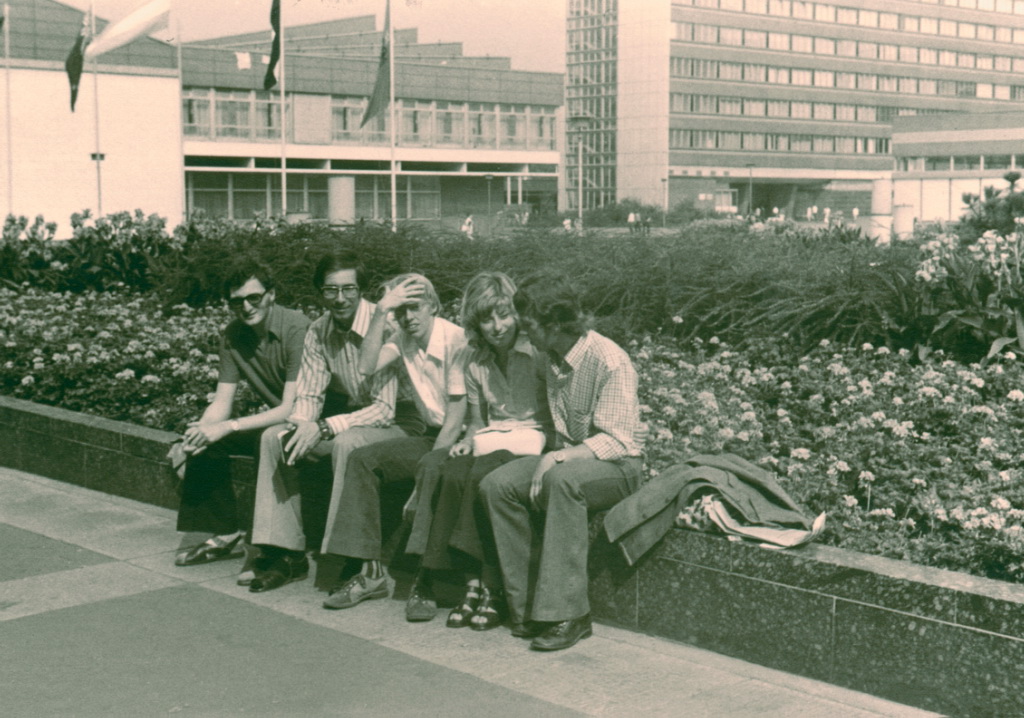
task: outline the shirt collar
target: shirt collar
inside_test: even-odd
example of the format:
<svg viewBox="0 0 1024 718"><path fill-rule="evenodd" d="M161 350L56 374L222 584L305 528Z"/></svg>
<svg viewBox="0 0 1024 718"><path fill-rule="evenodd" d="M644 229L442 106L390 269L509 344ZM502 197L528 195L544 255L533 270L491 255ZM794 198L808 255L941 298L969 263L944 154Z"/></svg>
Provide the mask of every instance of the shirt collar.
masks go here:
<svg viewBox="0 0 1024 718"><path fill-rule="evenodd" d="M371 318L376 306L364 299L360 299L350 329L346 330L342 330L335 322L332 314L328 310L328 314L331 331L346 335L351 331L360 337L364 337L368 329Z"/></svg>
<svg viewBox="0 0 1024 718"><path fill-rule="evenodd" d="M537 350L530 342L528 335L524 330L520 329L512 349L516 352L530 356L535 356Z"/></svg>
<svg viewBox="0 0 1024 718"><path fill-rule="evenodd" d="M440 361L444 361L448 333L447 322L439 316L434 316L430 339L426 349L426 353Z"/></svg>
<svg viewBox="0 0 1024 718"><path fill-rule="evenodd" d="M283 338L284 312L278 305L272 304L268 310L267 316L264 323L264 326L268 335L272 335L279 340ZM243 323L242 325L249 329L255 334L255 330Z"/></svg>
<svg viewBox="0 0 1024 718"><path fill-rule="evenodd" d="M591 333L589 330L577 340L577 341L566 355L562 363L574 370L578 368L582 362L590 343Z"/></svg>

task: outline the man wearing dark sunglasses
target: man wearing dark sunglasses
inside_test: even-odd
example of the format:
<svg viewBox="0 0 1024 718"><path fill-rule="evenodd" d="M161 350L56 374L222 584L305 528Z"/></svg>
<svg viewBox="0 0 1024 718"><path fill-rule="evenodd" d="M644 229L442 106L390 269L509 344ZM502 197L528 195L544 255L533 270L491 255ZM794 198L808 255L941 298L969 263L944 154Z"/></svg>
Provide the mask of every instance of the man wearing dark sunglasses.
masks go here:
<svg viewBox="0 0 1024 718"><path fill-rule="evenodd" d="M198 421L191 422L183 435L182 448L187 457L177 529L186 533L175 561L178 566L190 566L241 555L244 528L239 523L230 475L230 455L258 456L260 434L267 427L281 423L292 411L305 334L310 322L301 312L276 306L274 282L268 267L250 260L241 260L230 270L225 285L228 305L233 315L221 338L219 378L213 399ZM234 406L238 385L243 378L269 409L250 416L234 418Z"/></svg>

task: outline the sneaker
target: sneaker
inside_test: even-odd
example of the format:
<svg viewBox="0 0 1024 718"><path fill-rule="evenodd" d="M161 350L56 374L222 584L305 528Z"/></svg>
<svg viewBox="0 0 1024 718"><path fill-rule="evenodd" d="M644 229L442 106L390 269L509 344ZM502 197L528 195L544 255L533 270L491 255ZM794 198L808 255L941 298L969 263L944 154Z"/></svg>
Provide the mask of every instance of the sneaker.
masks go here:
<svg viewBox="0 0 1024 718"><path fill-rule="evenodd" d="M358 574L351 579L324 601L323 607L327 609L343 609L353 607L365 600L384 598L388 597L388 590L386 578L370 579L362 574Z"/></svg>

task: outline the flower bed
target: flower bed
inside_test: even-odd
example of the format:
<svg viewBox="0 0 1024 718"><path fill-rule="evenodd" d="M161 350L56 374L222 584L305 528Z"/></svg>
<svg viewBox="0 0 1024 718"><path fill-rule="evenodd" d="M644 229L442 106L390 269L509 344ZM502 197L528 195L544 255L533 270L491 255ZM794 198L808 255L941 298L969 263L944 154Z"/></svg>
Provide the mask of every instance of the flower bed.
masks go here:
<svg viewBox="0 0 1024 718"><path fill-rule="evenodd" d="M794 354L783 340L755 342L742 352L715 341L685 343L647 337L628 345L640 375L644 417L652 429L647 462L654 473L695 452L734 452L777 470L784 487L812 512L827 511L830 519L823 541L842 547L1017 582L1024 580L1023 498L1019 465L1024 458L1023 367L1011 351L986 366L959 364L934 353L928 363L917 363L909 352L865 345L855 349L823 343L805 355ZM175 432L204 408L217 376L217 333L229 316L223 308L191 309L182 305L162 313L154 297L88 293L75 295L0 290L0 393Z"/></svg>

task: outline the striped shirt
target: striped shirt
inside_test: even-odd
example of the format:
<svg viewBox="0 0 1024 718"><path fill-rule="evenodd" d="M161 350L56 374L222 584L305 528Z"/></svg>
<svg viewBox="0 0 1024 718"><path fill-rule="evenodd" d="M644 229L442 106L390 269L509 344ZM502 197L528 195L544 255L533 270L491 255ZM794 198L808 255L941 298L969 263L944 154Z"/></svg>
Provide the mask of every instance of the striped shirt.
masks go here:
<svg viewBox="0 0 1024 718"><path fill-rule="evenodd" d="M351 327L348 331L338 329L329 311L314 321L306 334L302 362L297 380L297 395L290 421L317 421L323 408L326 393L330 392L347 396L349 412L324 418L335 434L357 426L385 427L391 424L394 418L397 389L397 373L389 367L369 377L363 377L358 368L359 351L375 308L373 304L361 299Z"/></svg>
<svg viewBox="0 0 1024 718"><path fill-rule="evenodd" d="M555 429L562 445L582 444L590 448L599 460L610 460L641 456L643 439L639 435L640 420L637 394L638 382L636 372L628 356L618 345L596 332L590 331L580 337L558 366L548 362L547 393Z"/></svg>

